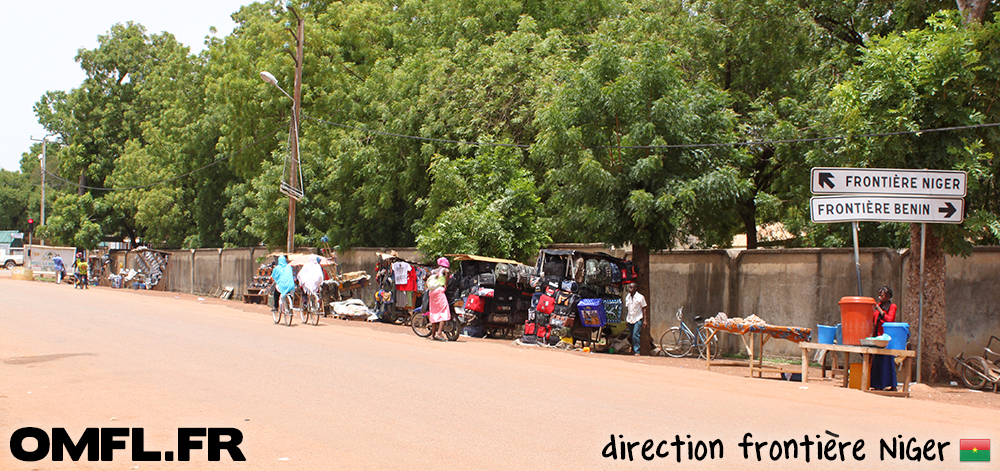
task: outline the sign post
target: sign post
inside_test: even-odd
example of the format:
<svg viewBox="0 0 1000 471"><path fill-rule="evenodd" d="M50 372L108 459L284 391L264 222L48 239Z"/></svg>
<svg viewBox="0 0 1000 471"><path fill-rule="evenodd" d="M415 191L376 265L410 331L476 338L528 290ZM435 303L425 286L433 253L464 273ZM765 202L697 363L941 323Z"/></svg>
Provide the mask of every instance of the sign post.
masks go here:
<svg viewBox="0 0 1000 471"><path fill-rule="evenodd" d="M921 236L919 306L917 336L917 382L921 381L922 336L924 284L924 248L927 223L939 223L958 224L964 220L964 198L967 193L967 173L962 171L898 169L874 169L831 167L817 167L812 169L810 183L812 194L833 196L814 196L810 202L811 221L818 223L852 222L858 291L862 295L858 241L858 221L897 222L921 223Z"/></svg>

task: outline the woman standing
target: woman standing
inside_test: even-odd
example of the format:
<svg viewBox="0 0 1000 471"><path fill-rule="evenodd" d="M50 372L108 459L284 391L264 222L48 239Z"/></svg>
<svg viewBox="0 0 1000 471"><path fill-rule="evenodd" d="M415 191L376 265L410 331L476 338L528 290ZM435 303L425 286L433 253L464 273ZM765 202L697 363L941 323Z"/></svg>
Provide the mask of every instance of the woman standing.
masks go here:
<svg viewBox="0 0 1000 471"><path fill-rule="evenodd" d="M429 308L428 319L431 324L431 338L436 340L447 341L447 338L442 334L443 324L451 319L446 293L446 288L450 273L450 262L444 257L440 257L437 261L438 267L431 271L427 281L427 286L429 293Z"/></svg>
<svg viewBox="0 0 1000 471"><path fill-rule="evenodd" d="M888 355L873 355L873 362L871 368L870 382L872 389L879 390L889 389L895 392L897 382L894 356ZM891 302L893 293L889 287L885 286L878 291L878 301L875 305L873 311L875 329L874 336L883 335L883 323L888 322L894 322L896 317L897 305Z"/></svg>

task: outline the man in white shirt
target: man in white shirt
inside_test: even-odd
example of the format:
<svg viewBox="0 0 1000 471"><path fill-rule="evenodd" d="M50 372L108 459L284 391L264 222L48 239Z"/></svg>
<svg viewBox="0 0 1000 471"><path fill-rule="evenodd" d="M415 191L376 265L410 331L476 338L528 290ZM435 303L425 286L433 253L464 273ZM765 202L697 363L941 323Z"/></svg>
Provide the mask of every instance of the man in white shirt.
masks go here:
<svg viewBox="0 0 1000 471"><path fill-rule="evenodd" d="M632 335L632 343L634 354L639 356L640 352L640 338L644 315L648 312L648 305L643 295L637 292L637 285L634 283L628 283L628 294L625 299L625 304L627 312L626 320Z"/></svg>

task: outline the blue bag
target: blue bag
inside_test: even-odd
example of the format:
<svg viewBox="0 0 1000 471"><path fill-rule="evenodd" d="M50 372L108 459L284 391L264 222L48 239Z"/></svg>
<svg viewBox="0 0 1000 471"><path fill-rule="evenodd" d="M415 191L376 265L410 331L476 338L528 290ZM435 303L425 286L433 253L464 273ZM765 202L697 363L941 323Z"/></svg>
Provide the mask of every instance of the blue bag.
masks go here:
<svg viewBox="0 0 1000 471"><path fill-rule="evenodd" d="M587 327L603 327L607 321L603 300L599 298L582 299L578 302L577 306L581 322L581 324Z"/></svg>

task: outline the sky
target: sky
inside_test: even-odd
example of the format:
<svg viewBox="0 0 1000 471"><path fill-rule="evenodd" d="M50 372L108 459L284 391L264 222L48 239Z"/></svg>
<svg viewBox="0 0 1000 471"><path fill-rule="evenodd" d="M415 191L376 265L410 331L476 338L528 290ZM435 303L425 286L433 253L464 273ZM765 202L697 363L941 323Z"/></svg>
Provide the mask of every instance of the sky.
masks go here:
<svg viewBox="0 0 1000 471"><path fill-rule="evenodd" d="M231 33L235 24L229 16L253 0L36 0L31 2L13 1L4 3L5 25L0 30L0 61L5 67L0 76L0 167L9 171L19 170L22 153L29 150L32 138L41 140L47 133L38 123L32 108L45 92L53 90L69 91L82 83L85 75L74 58L80 48L93 49L98 46L97 37L106 34L114 24L130 21L143 25L149 35L167 31L196 53L204 49L204 40L213 25L217 30L216 36L222 38Z"/></svg>

